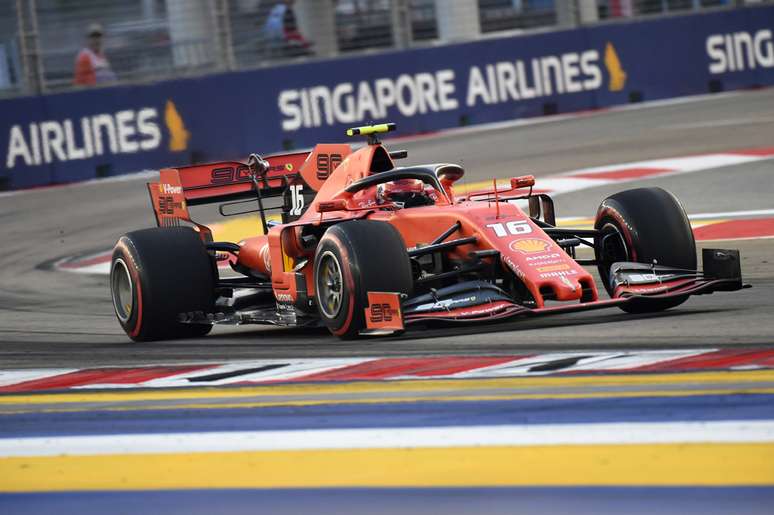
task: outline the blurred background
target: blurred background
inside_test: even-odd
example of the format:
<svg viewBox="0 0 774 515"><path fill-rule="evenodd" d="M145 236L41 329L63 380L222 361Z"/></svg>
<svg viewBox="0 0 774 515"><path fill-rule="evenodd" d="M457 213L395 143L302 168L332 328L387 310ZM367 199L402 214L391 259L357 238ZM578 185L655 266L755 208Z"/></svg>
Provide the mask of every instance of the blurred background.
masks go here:
<svg viewBox="0 0 774 515"><path fill-rule="evenodd" d="M113 73L110 81L97 84L136 84L168 79L274 66L284 63L323 59L437 45L526 32L563 30L584 25L601 24L646 17L665 17L693 12L729 9L742 5L771 3L771 0L305 0L287 1L263 0L37 0L1 0L0 5L0 95L4 97L62 91L82 86L74 78L75 59L88 44L89 31L96 28L102 35L101 49Z"/></svg>
<svg viewBox="0 0 774 515"><path fill-rule="evenodd" d="M319 142L339 142L347 127L378 121L396 122L402 137L466 126L596 110L623 105L774 85L774 0L0 0L0 149L0 191L107 177L167 166L237 159L257 151L265 154L311 147Z"/></svg>

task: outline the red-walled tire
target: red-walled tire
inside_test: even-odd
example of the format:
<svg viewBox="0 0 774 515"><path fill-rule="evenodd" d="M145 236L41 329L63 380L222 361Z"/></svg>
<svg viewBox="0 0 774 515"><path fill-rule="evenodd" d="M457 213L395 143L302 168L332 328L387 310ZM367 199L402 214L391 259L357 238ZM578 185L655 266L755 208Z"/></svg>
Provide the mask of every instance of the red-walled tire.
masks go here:
<svg viewBox="0 0 774 515"><path fill-rule="evenodd" d="M604 234L596 240L595 253L601 280L609 294L613 294L609 274L611 265L617 261L648 263L656 262L660 265L693 270L697 265L695 241L688 218L681 204L670 192L657 187L627 190L608 197L600 204L596 217L595 228ZM621 310L634 313L661 311L682 304L688 297L684 296L655 302L622 304Z"/></svg>
<svg viewBox="0 0 774 515"><path fill-rule="evenodd" d="M114 248L111 266L110 285L115 314L126 334L134 341L149 341L203 336L209 332L212 326L208 324L185 324L178 321L178 314L199 311L208 313L214 310L216 276L217 272L209 255L198 235L189 227L175 228L154 228L131 232L121 237Z"/></svg>
<svg viewBox="0 0 774 515"><path fill-rule="evenodd" d="M314 265L315 294L317 306L322 322L333 334L346 339L357 337L360 331L366 328L364 309L368 307L367 292L394 292L408 295L412 292L413 282L410 263L403 239L397 230L389 224L379 221L357 220L335 225L326 231L316 249Z"/></svg>

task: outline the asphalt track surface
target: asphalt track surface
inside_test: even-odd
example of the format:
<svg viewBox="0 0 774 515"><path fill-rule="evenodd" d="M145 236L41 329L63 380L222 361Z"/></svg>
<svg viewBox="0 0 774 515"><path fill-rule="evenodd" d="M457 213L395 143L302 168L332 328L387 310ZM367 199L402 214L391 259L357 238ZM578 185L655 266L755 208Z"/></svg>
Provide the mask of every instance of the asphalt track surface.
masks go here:
<svg viewBox="0 0 774 515"><path fill-rule="evenodd" d="M679 308L662 314L631 316L614 309L484 326L466 326L410 332L401 337L341 342L322 330L306 331L258 327L216 328L210 336L195 340L132 344L119 328L112 311L106 277L59 273L45 267L59 257L109 248L122 233L154 224L143 180L126 180L30 191L3 197L0 204L0 363L5 368L73 367L267 358L442 354L503 354L541 350L764 346L774 343L774 240L727 241L703 246L741 249L744 279L755 287L744 291L693 298ZM604 111L521 126L501 127L397 141L391 147L409 149L409 163L448 161L464 164L470 181L532 173L539 177L589 166L774 145L774 90L768 89L616 111ZM677 193L690 213L774 208L774 159L698 173L627 183L625 187L657 184ZM609 188L597 188L564 195L556 201L559 216L591 216Z"/></svg>

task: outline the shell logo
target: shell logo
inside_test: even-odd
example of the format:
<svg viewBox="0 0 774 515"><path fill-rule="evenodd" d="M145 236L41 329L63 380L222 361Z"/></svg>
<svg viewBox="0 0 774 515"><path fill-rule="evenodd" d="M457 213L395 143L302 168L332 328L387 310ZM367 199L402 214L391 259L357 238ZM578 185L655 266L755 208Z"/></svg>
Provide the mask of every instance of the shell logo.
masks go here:
<svg viewBox="0 0 774 515"><path fill-rule="evenodd" d="M518 251L527 254L545 252L550 247L550 243L542 239L528 238L526 239L522 239L511 242L509 246L511 250Z"/></svg>

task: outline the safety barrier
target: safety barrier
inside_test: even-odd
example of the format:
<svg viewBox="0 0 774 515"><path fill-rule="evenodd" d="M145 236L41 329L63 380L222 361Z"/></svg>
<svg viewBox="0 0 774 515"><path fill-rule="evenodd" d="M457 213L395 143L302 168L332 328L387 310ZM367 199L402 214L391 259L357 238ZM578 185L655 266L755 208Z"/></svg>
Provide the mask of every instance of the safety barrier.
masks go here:
<svg viewBox="0 0 774 515"><path fill-rule="evenodd" d="M653 20L621 23L563 31L484 40L462 44L224 74L145 85L116 87L0 101L0 135L4 146L0 188L11 189L82 180L199 161L237 158L256 151L266 153L344 139L344 128L377 120L396 121L402 134L434 131L458 126L577 111L627 103L774 84L774 6L765 6Z"/></svg>

